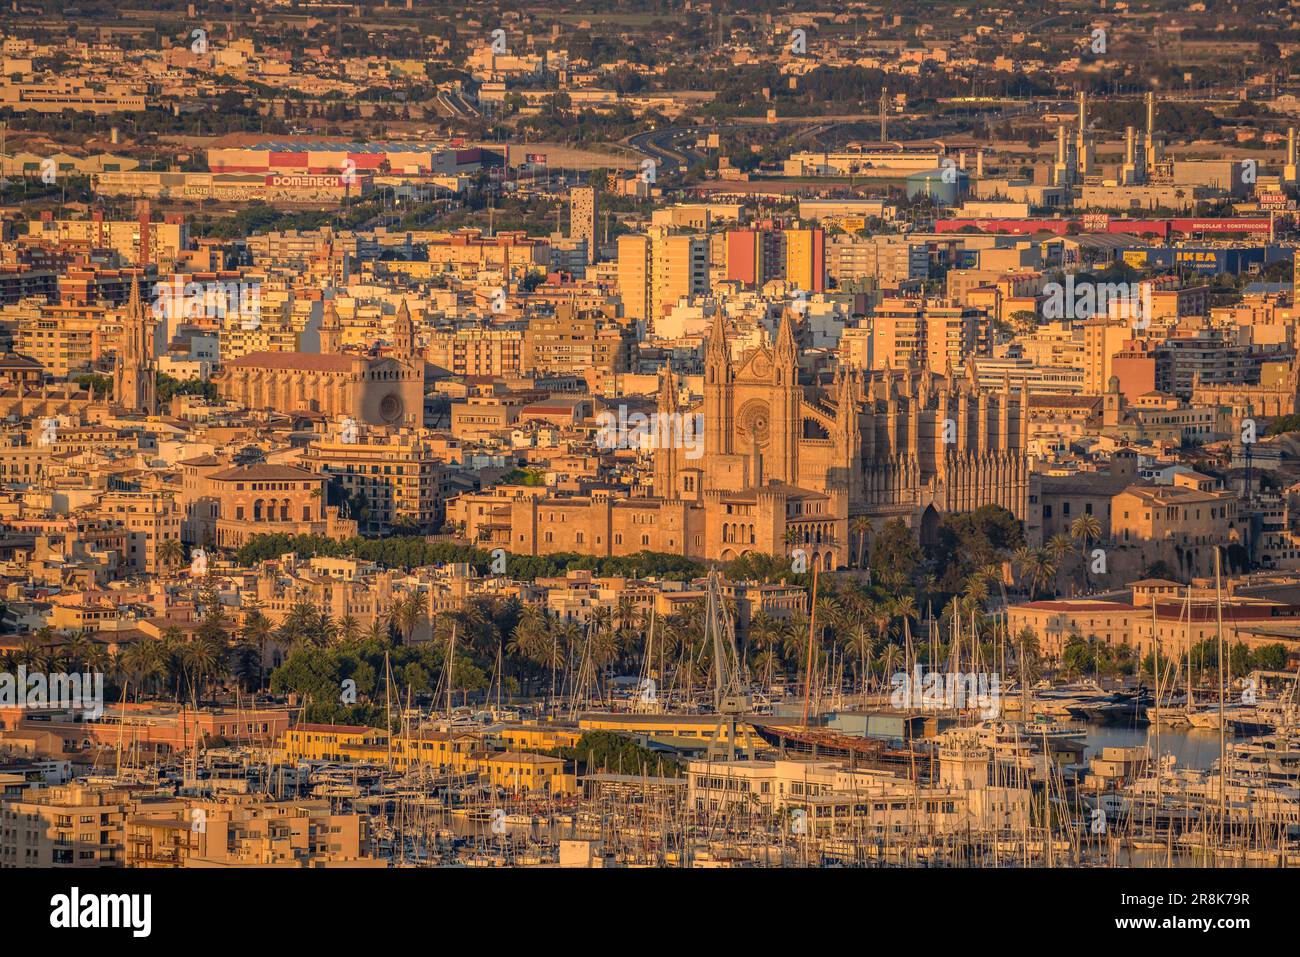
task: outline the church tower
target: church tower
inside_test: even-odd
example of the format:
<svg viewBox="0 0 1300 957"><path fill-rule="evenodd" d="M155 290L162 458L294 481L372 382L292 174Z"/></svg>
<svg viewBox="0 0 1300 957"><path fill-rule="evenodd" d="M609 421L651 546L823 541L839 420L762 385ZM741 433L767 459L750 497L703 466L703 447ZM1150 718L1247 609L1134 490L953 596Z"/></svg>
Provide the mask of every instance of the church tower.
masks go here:
<svg viewBox="0 0 1300 957"><path fill-rule="evenodd" d="M338 354L341 350L341 337L342 331L334 299L330 298L324 301L322 322L319 331L320 354Z"/></svg>
<svg viewBox="0 0 1300 957"><path fill-rule="evenodd" d="M799 441L802 436L802 418L801 414L802 392L798 379L798 346L795 333L793 312L787 308L783 312L776 338L773 375L775 388L773 392L771 414L772 437L770 459L766 464L764 479L770 477L795 486L800 485L798 471Z"/></svg>
<svg viewBox="0 0 1300 957"><path fill-rule="evenodd" d="M140 295L139 276L135 275L133 280L129 299L123 320L114 373L114 399L117 405L128 411L152 415L157 413L155 364L153 344L153 324L146 312Z"/></svg>
<svg viewBox="0 0 1300 957"><path fill-rule="evenodd" d="M393 357L406 361L412 360L416 355L416 341L414 325L405 299L403 299L394 321L392 334L393 342Z"/></svg>
<svg viewBox="0 0 1300 957"><path fill-rule="evenodd" d="M704 363L704 420L706 469L710 469L714 456L732 453L734 374L729 347L727 343L721 310L715 312L713 323L706 343ZM709 474L710 486L713 476Z"/></svg>
<svg viewBox="0 0 1300 957"><path fill-rule="evenodd" d="M654 432L658 440L654 452L654 495L664 499L677 499L680 492L679 478L682 450L679 442L673 440L675 433L668 430L678 428L680 408L676 380L669 361L661 375L657 406L658 422Z"/></svg>

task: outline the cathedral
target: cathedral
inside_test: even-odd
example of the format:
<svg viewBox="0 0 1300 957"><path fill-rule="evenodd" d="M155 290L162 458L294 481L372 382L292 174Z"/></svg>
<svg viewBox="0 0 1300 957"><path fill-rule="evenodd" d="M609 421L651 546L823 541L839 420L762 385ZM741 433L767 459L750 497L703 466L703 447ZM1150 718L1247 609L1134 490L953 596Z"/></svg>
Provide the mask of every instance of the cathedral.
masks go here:
<svg viewBox="0 0 1300 957"><path fill-rule="evenodd" d="M896 517L915 529L923 542L934 542L942 514L998 504L1022 519L1028 518L1030 470L1026 455L1028 389L1005 380L1000 391L981 389L972 375L937 374L928 369L863 371L841 366L828 390L800 383L795 316L787 310L774 339L733 362L720 316L716 316L705 346L703 404L697 409L684 409L672 370L662 373L657 410L662 421L697 414L702 421L703 449L688 442L659 442L655 448L651 495L620 497L599 489L586 496L525 496L485 503L494 530L509 531L490 540L529 555L563 551L627 555L642 550L662 551L725 562L752 552L802 555L810 568L832 569L846 565L851 557L850 519L865 515L879 528Z"/></svg>
<svg viewBox="0 0 1300 957"><path fill-rule="evenodd" d="M407 304L403 301L393 321L390 352L379 358L340 352L341 329L333 300L325 300L320 331L321 353L265 351L247 354L224 365L212 378L222 397L251 409L272 409L284 412L315 411L331 419L351 418L362 424L396 427L418 427L423 426L425 366Z"/></svg>
<svg viewBox="0 0 1300 957"><path fill-rule="evenodd" d="M847 520L860 515L882 522L900 517L926 540L932 540L942 513L996 504L1025 519L1028 511L1029 468L1025 453L1028 430L1027 386L1014 389L1007 378L1000 392L979 388L970 363L967 378L955 378L950 367L940 376L928 369L867 372L841 367L829 391L814 395L800 383L794 315L785 312L774 343L751 351L733 364L720 317L716 317L705 348L703 416L704 453L695 463L679 448L656 449L655 496L667 499L687 497L730 513L728 499L739 494L754 496L765 490L784 490L788 500L818 494L825 520L808 529L797 501L787 501L787 522L794 527L793 543L810 545L825 567L847 558ZM756 530L740 522L736 541L725 523L719 557L743 553ZM660 413L677 411L674 389L661 390Z"/></svg>

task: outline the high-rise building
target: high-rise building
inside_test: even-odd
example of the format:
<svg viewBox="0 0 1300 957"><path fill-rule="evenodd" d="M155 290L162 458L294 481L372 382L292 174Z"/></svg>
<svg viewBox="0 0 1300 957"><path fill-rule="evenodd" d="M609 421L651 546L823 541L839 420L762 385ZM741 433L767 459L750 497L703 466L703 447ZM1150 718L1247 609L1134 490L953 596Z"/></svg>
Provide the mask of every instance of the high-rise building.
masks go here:
<svg viewBox="0 0 1300 957"><path fill-rule="evenodd" d="M968 356L983 353L987 339L988 317L982 310L951 303L921 299L888 298L884 300L873 312L871 353L875 368L892 368L945 370L962 365Z"/></svg>
<svg viewBox="0 0 1300 957"><path fill-rule="evenodd" d="M673 235L664 227L654 227L650 232L652 273L651 294L651 318L656 319L662 316L683 298L703 294L708 291L708 242L706 237L686 234Z"/></svg>
<svg viewBox="0 0 1300 957"><path fill-rule="evenodd" d="M798 290L810 293L825 292L826 257L824 231L819 228L805 229L788 229L784 231L785 253L785 279Z"/></svg>
<svg viewBox="0 0 1300 957"><path fill-rule="evenodd" d="M630 234L618 237L618 286L625 317L635 320L649 320L651 312L651 246L649 237L641 234Z"/></svg>
<svg viewBox="0 0 1300 957"><path fill-rule="evenodd" d="M757 287L773 279L784 278L786 263L782 247L783 237L780 232L769 229L728 230L725 241L725 278L729 281L739 282L748 287Z"/></svg>
<svg viewBox="0 0 1300 957"><path fill-rule="evenodd" d="M596 190L592 187L575 187L570 190L570 239L585 239L587 243L587 263L595 263L597 240L596 231L597 213Z"/></svg>
<svg viewBox="0 0 1300 957"><path fill-rule="evenodd" d="M626 317L638 320L653 320L662 316L683 298L702 294L708 291L709 247L707 237L685 234L674 235L665 227L652 227L647 235L621 236L618 241L619 257L618 273L619 287Z"/></svg>

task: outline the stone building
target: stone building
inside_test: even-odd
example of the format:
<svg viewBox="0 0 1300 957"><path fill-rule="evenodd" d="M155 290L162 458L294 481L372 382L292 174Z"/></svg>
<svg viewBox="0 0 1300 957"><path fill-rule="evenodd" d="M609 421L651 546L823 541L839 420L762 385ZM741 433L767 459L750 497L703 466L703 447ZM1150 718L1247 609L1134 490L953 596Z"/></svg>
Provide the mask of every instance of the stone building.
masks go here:
<svg viewBox="0 0 1300 957"><path fill-rule="evenodd" d="M233 360L212 376L222 397L251 409L270 409L281 412L312 411L334 419L353 418L357 423L398 427L423 425L425 362L418 349L409 310L404 300L395 318L391 332L392 348L381 358L345 353L253 352ZM337 316L330 300L323 321L322 349L337 346Z"/></svg>
<svg viewBox="0 0 1300 957"><path fill-rule="evenodd" d="M682 408L671 369L662 378L655 431L652 495L634 497L599 488L581 496L557 495L478 496L455 512L466 517L468 535L525 555L570 551L599 554L629 554L648 549L725 562L750 552L789 553L802 549L810 567L835 568L849 560L849 516L866 515L882 521L897 517L918 530L923 540L934 540L942 513L997 504L1028 520L1030 472L1026 451L1028 401L1024 384L1014 391L1007 379L1001 391L981 389L972 376L964 381L923 370L866 372L842 368L828 392L800 384L794 315L784 314L774 343L765 343L733 362L720 316L716 317L706 345L703 405L699 410ZM702 442L693 423L702 422Z"/></svg>

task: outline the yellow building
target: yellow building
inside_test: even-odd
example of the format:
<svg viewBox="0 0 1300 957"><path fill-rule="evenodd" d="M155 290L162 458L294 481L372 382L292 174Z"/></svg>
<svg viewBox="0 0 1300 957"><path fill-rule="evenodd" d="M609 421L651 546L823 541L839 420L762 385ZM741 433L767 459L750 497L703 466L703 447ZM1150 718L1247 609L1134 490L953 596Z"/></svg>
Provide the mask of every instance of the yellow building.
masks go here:
<svg viewBox="0 0 1300 957"><path fill-rule="evenodd" d="M729 743L728 724L713 715L605 713L593 712L579 715L578 726L581 731L603 730L643 736L670 744L674 743L685 746L697 746L702 743L713 742ZM764 741L748 723L741 721L737 723L737 748L750 751L766 747Z"/></svg>
<svg viewBox="0 0 1300 957"><path fill-rule="evenodd" d="M789 229L784 231L786 259L785 264L785 280L796 289L811 293L825 291L826 256L824 232L820 229Z"/></svg>
<svg viewBox="0 0 1300 957"><path fill-rule="evenodd" d="M566 762L562 759L519 750L495 750L504 741L495 728L478 731L419 731L391 737L384 730L355 726L309 724L284 732L280 746L286 760L322 760L379 764L401 770L424 766L453 774L474 775L512 791L545 791L555 795L577 793L576 775L565 772Z"/></svg>
<svg viewBox="0 0 1300 957"><path fill-rule="evenodd" d="M642 235L623 235L617 239L618 269L618 289L623 305L623 314L627 319L646 320L651 316L651 250L649 237Z"/></svg>
<svg viewBox="0 0 1300 957"><path fill-rule="evenodd" d="M342 761L349 760L354 749L367 746L385 746L389 736L388 731L360 726L321 724L301 724L284 732L279 745L289 761L321 760L326 761Z"/></svg>
<svg viewBox="0 0 1300 957"><path fill-rule="evenodd" d="M1013 642L1023 630L1028 629L1037 636L1041 655L1049 660L1059 660L1066 645L1075 636L1109 646L1134 645L1133 625L1142 612L1129 604L1118 602L1078 600L1044 600L1009 606L1008 611L1008 630Z"/></svg>

